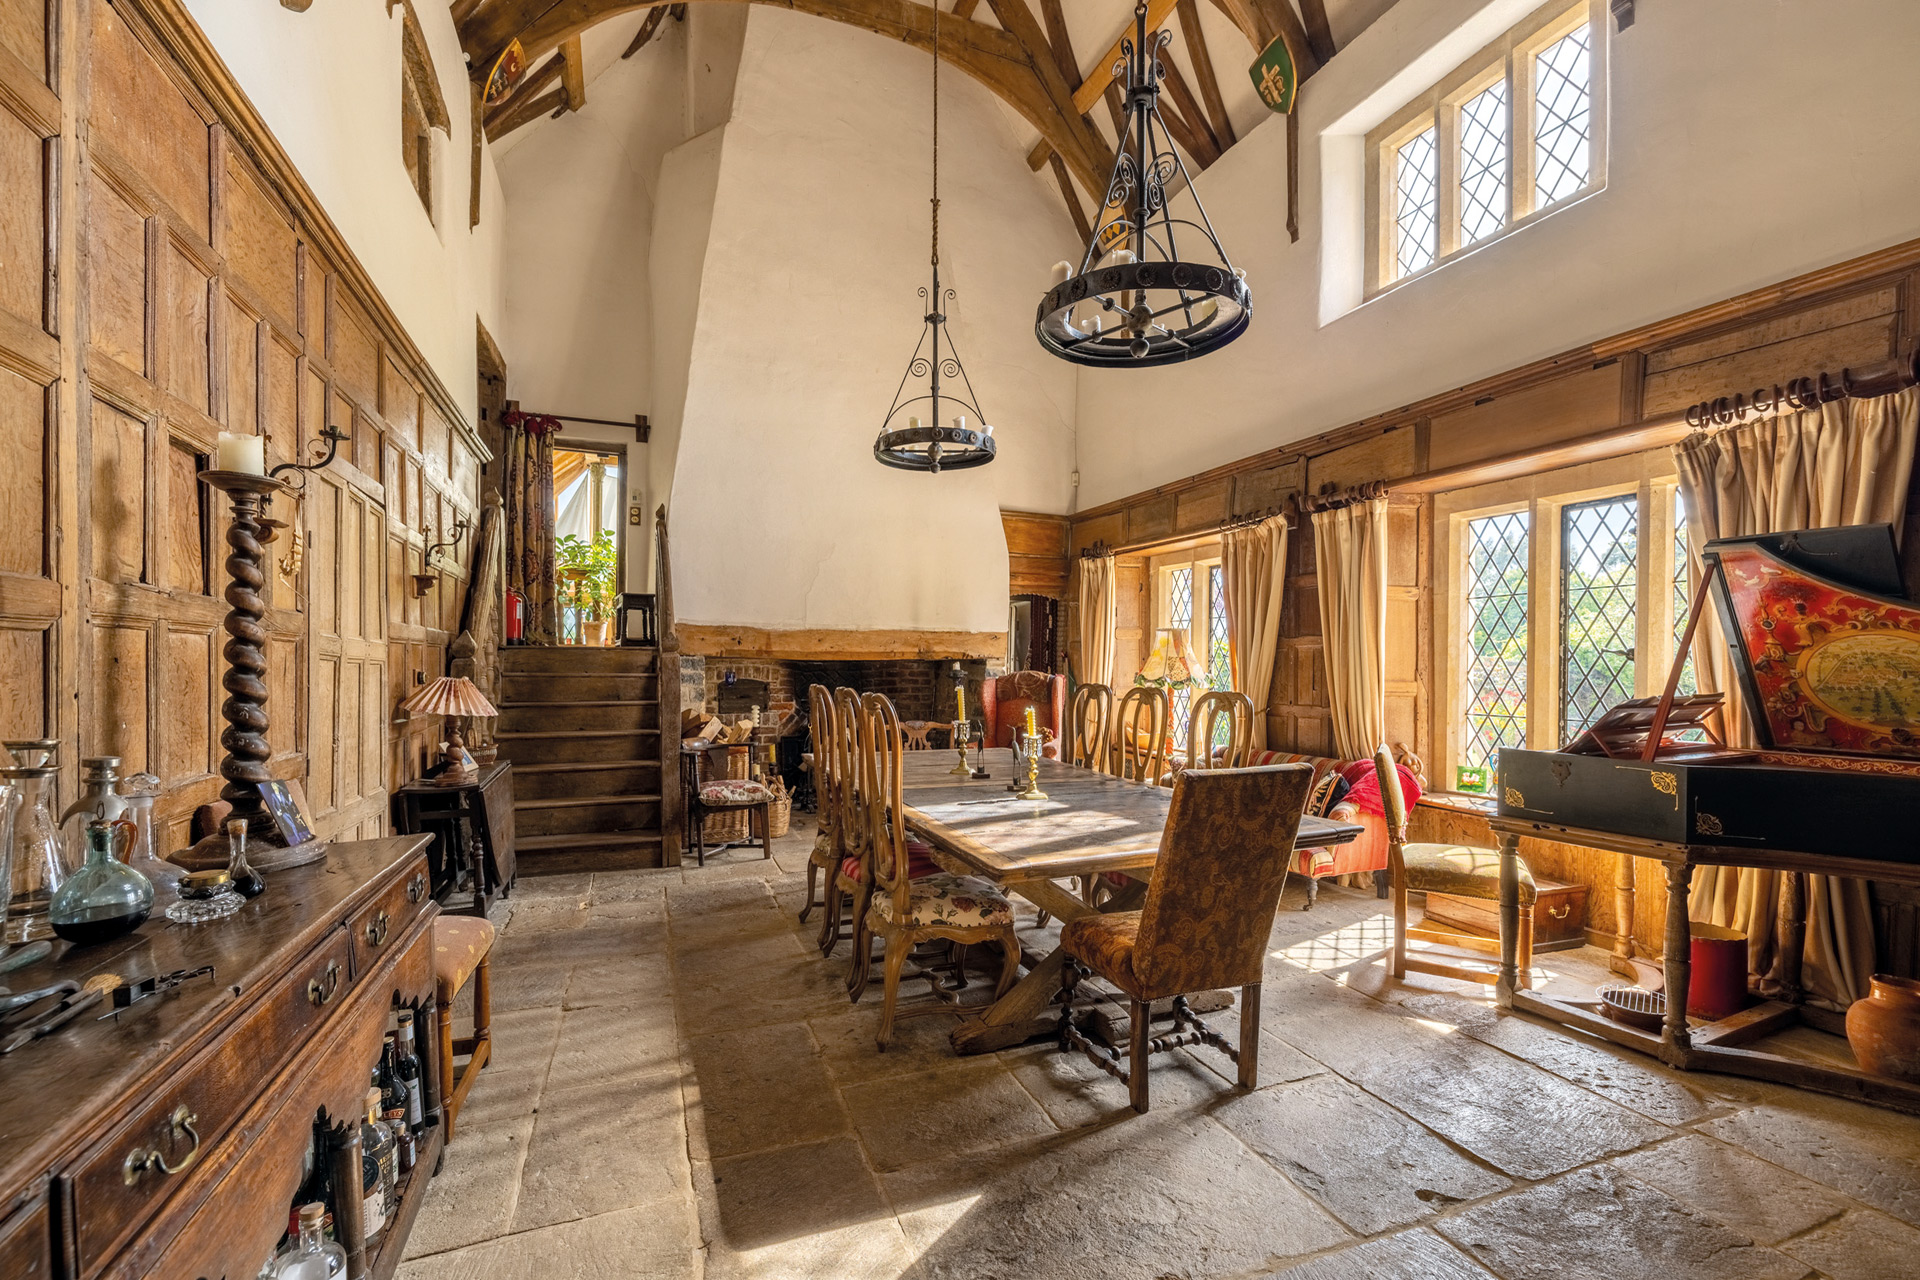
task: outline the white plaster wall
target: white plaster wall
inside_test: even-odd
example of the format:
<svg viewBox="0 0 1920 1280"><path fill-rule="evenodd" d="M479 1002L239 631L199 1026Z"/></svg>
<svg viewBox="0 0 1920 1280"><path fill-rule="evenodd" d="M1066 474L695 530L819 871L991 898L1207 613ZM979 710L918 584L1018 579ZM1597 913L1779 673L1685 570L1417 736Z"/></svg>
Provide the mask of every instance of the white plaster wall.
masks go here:
<svg viewBox="0 0 1920 1280"><path fill-rule="evenodd" d="M1635 26L1611 37L1611 149L1606 190L1322 325L1322 259L1339 264L1358 233L1356 207L1326 222L1324 168L1339 176L1341 144L1324 145L1322 133L1361 131L1423 86L1389 83L1447 34L1479 20L1496 32L1534 6L1531 0L1401 0L1302 90L1302 241L1286 239L1285 122L1273 116L1198 179L1198 191L1237 264L1248 268L1256 306L1251 330L1232 347L1188 365L1149 371L1082 371L1078 388L1082 508L1335 427L1589 341L1920 235L1920 168L1907 158L1920 123L1920 100L1905 89L1920 43L1914 0L1641 0ZM1426 84L1450 70L1458 58L1430 70Z"/></svg>
<svg viewBox="0 0 1920 1280"><path fill-rule="evenodd" d="M435 221L428 218L406 172L399 145L402 10L389 14L377 0L326 1L298 14L268 0L186 0L186 6L342 233L352 250L470 421L477 421L475 315L506 348L501 263L504 212L499 180L483 147L482 223L469 230L471 120L465 62L447 5L422 2L416 8L451 121L449 134L436 133L438 191Z"/></svg>
<svg viewBox="0 0 1920 1280"><path fill-rule="evenodd" d="M883 469L870 454L875 435L910 355L924 314L916 290L928 277L929 61L924 52L839 24L759 6L750 9L731 122L725 127L671 495L676 608L681 621L794 628L1003 630L1008 568L999 508L1065 511L1070 501L1075 380L1072 368L1045 355L1032 337L1033 308L1053 262L1074 252L1074 233L1063 208L1034 181L989 92L958 72L942 75L942 275L959 293L951 326L1001 451L992 466L934 477Z"/></svg>

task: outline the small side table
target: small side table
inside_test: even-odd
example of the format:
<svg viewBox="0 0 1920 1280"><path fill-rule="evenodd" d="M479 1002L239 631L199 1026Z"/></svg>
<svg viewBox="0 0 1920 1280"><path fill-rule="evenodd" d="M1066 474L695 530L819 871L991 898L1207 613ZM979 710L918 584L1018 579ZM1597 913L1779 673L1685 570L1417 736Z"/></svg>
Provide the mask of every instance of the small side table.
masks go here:
<svg viewBox="0 0 1920 1280"><path fill-rule="evenodd" d="M481 765L476 782L443 787L430 779L418 779L401 786L394 799L396 825L403 834L431 833L439 837L428 853L435 897L442 900L466 883L474 895L469 914L485 917L495 897L510 893L516 878L511 762Z"/></svg>

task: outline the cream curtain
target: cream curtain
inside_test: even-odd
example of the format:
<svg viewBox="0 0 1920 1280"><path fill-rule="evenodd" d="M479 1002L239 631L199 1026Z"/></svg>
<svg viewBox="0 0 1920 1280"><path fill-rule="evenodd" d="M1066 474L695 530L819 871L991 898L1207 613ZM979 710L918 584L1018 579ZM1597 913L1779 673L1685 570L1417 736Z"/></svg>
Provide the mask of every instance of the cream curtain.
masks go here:
<svg viewBox="0 0 1920 1280"><path fill-rule="evenodd" d="M1319 604L1335 751L1343 760L1369 759L1385 740L1384 675L1387 559L1387 499L1380 497L1313 514Z"/></svg>
<svg viewBox="0 0 1920 1280"><path fill-rule="evenodd" d="M1253 525L1232 530L1223 537L1222 564L1233 687L1248 696L1253 705L1253 750L1265 751L1268 744L1266 711L1274 672L1286 569L1289 524L1284 516L1274 516Z"/></svg>
<svg viewBox="0 0 1920 1280"><path fill-rule="evenodd" d="M1674 448L1696 585L1701 548L1713 538L1865 523L1890 523L1900 529L1920 424L1920 392L1910 388L1892 396L1845 400L1690 437ZM1813 1001L1841 1010L1867 993L1875 953L1868 886L1857 880L1809 874L1806 931L1801 983ZM1756 869L1702 867L1695 871L1690 909L1693 919L1742 929L1748 937L1750 972L1762 994L1777 994L1782 984L1778 921L1780 874ZM1702 692L1726 692L1725 725L1729 745L1751 744L1753 732L1737 692L1729 652L1709 609L1694 644L1695 675Z"/></svg>
<svg viewBox="0 0 1920 1280"><path fill-rule="evenodd" d="M1078 612L1081 647L1081 683L1112 685L1117 607L1115 580L1115 557L1109 554L1095 557L1084 557L1078 562L1080 570Z"/></svg>

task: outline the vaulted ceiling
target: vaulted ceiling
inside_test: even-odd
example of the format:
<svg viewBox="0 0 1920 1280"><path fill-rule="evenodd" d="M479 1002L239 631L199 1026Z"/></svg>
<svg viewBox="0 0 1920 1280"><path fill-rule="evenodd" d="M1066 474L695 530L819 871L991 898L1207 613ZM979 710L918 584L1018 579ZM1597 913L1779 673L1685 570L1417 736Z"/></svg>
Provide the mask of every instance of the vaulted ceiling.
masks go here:
<svg viewBox="0 0 1920 1280"><path fill-rule="evenodd" d="M483 80L503 52L517 39L526 72L510 95L486 110L485 127L494 139L545 115L579 109L586 97L580 36L600 23L649 9L624 56L638 52L668 19L697 4L764 3L842 22L931 51L938 22L940 56L989 88L1039 134L1027 158L1032 169L1051 166L1066 204L1084 235L1090 223L1074 183L1097 203L1104 194L1122 114L1121 94L1112 77L1120 36L1133 25L1128 5L1072 0L1072 23L1064 0L1009 0L637 0L452 0L452 13L476 83ZM1207 0L1147 0L1149 25L1178 33L1168 57L1161 111L1168 130L1194 170L1205 169L1237 141L1228 101L1246 98L1246 67L1278 35L1298 52L1304 81L1395 0L1210 0L1230 26L1207 14L1216 36L1210 44L1201 14Z"/></svg>

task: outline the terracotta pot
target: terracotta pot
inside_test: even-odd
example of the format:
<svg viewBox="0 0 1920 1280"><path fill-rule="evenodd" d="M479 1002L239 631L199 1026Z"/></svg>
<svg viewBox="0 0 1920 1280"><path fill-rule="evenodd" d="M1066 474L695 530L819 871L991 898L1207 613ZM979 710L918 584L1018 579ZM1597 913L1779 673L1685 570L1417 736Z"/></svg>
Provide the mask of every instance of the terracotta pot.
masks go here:
<svg viewBox="0 0 1920 1280"><path fill-rule="evenodd" d="M1866 1072L1895 1079L1920 1083L1920 980L1886 975L1873 975L1869 997L1853 1003L1846 1016L1847 1035L1859 1067Z"/></svg>

